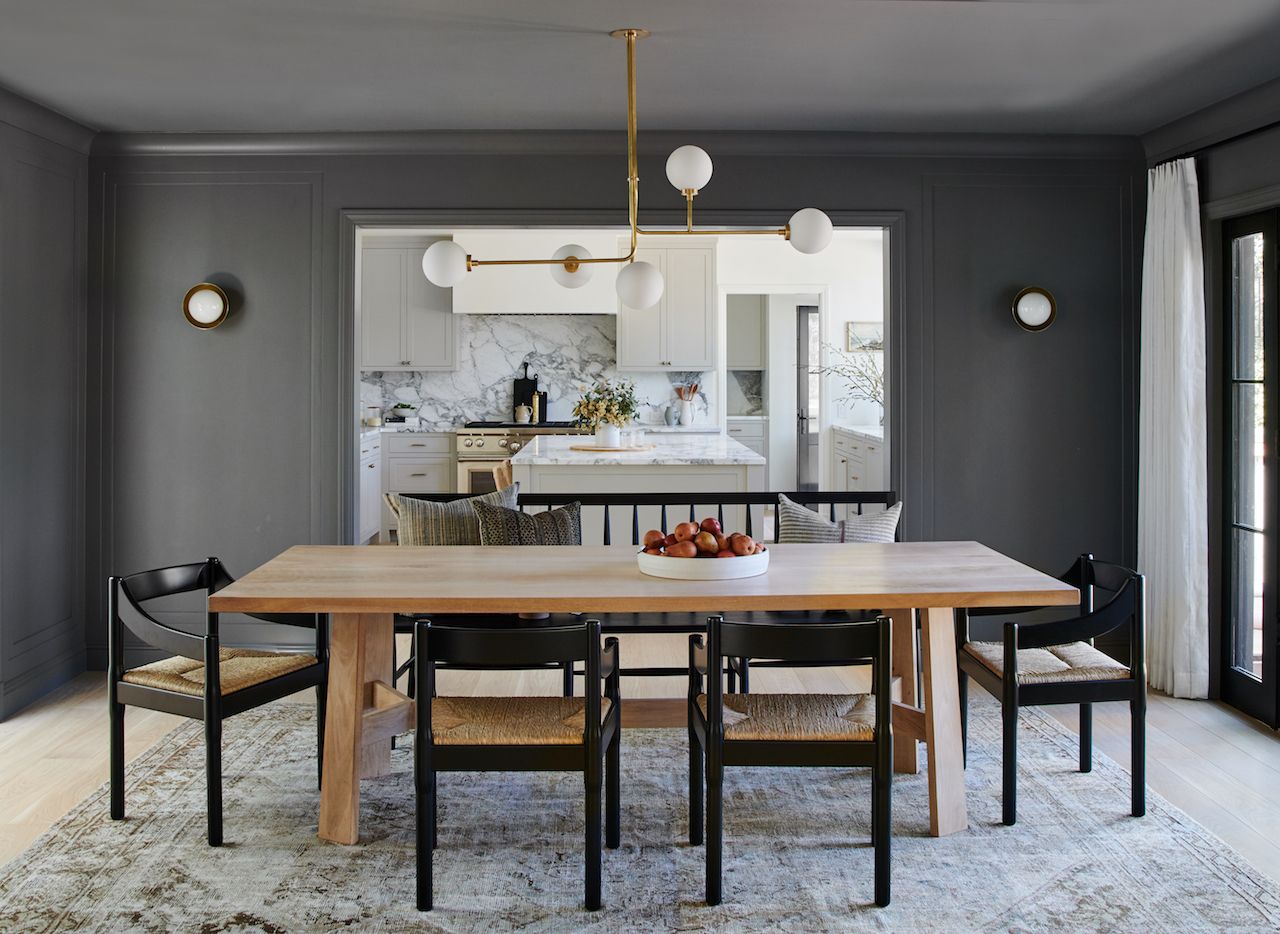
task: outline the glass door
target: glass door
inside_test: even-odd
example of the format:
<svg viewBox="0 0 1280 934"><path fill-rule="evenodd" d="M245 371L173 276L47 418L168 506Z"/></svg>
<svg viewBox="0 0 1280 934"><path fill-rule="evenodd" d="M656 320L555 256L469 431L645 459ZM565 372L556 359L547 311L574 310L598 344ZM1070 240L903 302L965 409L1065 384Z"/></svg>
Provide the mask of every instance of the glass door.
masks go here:
<svg viewBox="0 0 1280 934"><path fill-rule="evenodd" d="M821 341L819 307L810 305L799 305L797 310L797 477L795 489L799 491L817 491L820 479L819 443L821 420Z"/></svg>
<svg viewBox="0 0 1280 934"><path fill-rule="evenodd" d="M1277 585L1280 581L1277 542L1277 419L1278 347L1276 238L1277 210L1229 220L1223 225L1225 308L1227 315L1226 407L1225 420L1226 523L1224 545L1225 598L1222 655L1222 699L1274 727L1277 723Z"/></svg>

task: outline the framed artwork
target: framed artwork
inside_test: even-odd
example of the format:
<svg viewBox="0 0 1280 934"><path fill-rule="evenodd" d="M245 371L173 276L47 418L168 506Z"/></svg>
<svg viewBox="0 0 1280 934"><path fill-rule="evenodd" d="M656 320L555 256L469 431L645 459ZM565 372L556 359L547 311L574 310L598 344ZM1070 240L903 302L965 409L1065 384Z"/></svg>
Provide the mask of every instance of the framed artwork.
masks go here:
<svg viewBox="0 0 1280 934"><path fill-rule="evenodd" d="M852 353L858 352L865 353L884 352L883 322L846 322L846 351Z"/></svg>

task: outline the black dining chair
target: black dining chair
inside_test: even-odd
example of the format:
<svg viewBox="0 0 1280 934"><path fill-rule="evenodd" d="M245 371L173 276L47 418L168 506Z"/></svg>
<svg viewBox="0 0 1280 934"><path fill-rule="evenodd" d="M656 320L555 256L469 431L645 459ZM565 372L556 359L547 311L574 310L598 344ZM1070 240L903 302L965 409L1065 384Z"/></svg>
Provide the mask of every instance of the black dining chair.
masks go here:
<svg viewBox="0 0 1280 934"><path fill-rule="evenodd" d="M437 844L436 773L443 771L582 771L585 780L586 820L585 907L596 911L601 905L601 787L603 776L605 803L605 845L612 850L620 844L620 763L621 711L619 641L611 636L601 649L600 622L593 620L567 626L485 629L437 625L425 618L417 623L415 661L418 689L414 751L418 910L430 910L433 905L433 851ZM596 676L587 678L583 697L437 697L435 665L509 667L579 663Z"/></svg>
<svg viewBox="0 0 1280 934"><path fill-rule="evenodd" d="M890 903L891 784L892 780L891 622L883 616L872 622L791 624L731 622L712 616L706 637L695 634L690 638L688 713L690 748L689 788L690 802L689 837L691 845L703 844L703 794L705 777L706 904L715 905L722 899L723 779L725 765L836 767L866 766L872 768L872 838L874 849L874 901L882 908ZM755 657L782 660L863 660L871 662L873 694L725 694L721 680L725 659Z"/></svg>
<svg viewBox="0 0 1280 934"><path fill-rule="evenodd" d="M314 686L316 692L317 716L317 771L322 767L328 663L327 616L311 614L249 614L271 623L315 629L315 654L269 652L221 646L218 614L206 612L204 632L196 634L161 623L143 606L154 600L199 591L211 595L234 581L216 556L202 562L166 567L108 580L108 680L110 728L110 817L116 821L125 818L125 769L124 722L126 706L143 707L205 722L208 845L223 845L221 742L224 719ZM172 653L173 657L132 668L124 667L125 629L150 646Z"/></svg>
<svg viewBox="0 0 1280 934"><path fill-rule="evenodd" d="M1021 707L1062 704L1080 705L1079 771L1086 773L1092 769L1092 703L1119 700L1129 702L1131 719L1131 814L1137 818L1146 814L1145 749L1146 681L1144 658L1144 577L1136 571L1083 554L1060 579L1080 589L1079 615L1072 618L1025 624L1005 622L1002 642L970 641L969 615L1006 615L1026 611L1030 608L957 612L957 649L963 737L967 760L968 678L972 678L1001 702L1003 734L1002 820L1007 826L1017 823L1017 714ZM1130 664L1124 665L1093 646L1093 640L1114 631L1127 636ZM1094 606L1100 591L1110 595L1101 606Z"/></svg>

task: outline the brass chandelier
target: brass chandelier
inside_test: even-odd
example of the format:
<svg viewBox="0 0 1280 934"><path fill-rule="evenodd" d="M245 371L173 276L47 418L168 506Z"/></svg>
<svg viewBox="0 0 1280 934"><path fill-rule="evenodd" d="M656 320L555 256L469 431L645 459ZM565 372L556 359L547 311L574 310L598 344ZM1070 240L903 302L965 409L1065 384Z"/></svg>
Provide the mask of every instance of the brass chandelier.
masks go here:
<svg viewBox="0 0 1280 934"><path fill-rule="evenodd" d="M693 219L694 198L710 180L713 168L710 156L698 146L686 145L673 150L666 162L667 178L686 198L686 226L682 229L645 229L638 226L638 195L635 43L651 33L638 27L614 30L609 35L625 41L627 64L627 115L629 251L622 256L594 257L580 244L566 244L546 259L476 259L454 240L441 240L432 244L423 254L422 267L426 278L439 287L451 288L479 266L546 265L556 282L568 288L579 288L589 280L594 264L625 264L618 274L615 287L622 304L639 310L651 307L660 300L664 287L663 276L655 265L635 259L639 236L775 235L785 238L800 253L818 253L832 240L833 226L827 215L814 207L801 209L781 228L749 229L695 229Z"/></svg>

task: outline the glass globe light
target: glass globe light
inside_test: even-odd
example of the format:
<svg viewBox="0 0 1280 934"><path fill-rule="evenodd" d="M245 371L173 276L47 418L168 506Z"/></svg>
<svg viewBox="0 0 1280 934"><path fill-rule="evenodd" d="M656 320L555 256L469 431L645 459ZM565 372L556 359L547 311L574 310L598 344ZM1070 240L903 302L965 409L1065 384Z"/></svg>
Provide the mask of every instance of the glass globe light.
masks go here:
<svg viewBox="0 0 1280 934"><path fill-rule="evenodd" d="M1041 331L1050 326L1056 318L1056 303L1049 291L1036 287L1028 287L1019 292L1014 301L1013 311L1015 319L1020 326L1028 331Z"/></svg>
<svg viewBox="0 0 1280 934"><path fill-rule="evenodd" d="M616 279L616 291L623 305L633 309L642 310L653 307L661 299L664 288L664 281L661 272L652 264L640 261L625 265L619 272Z"/></svg>
<svg viewBox="0 0 1280 934"><path fill-rule="evenodd" d="M676 149L670 154L666 163L666 173L669 180L676 189L682 191L697 191L705 187L712 175L713 167L712 160L705 150L693 145L685 145Z"/></svg>
<svg viewBox="0 0 1280 934"><path fill-rule="evenodd" d="M423 255L422 262L423 273L430 282L439 287L451 288L462 280L467 272L467 252L455 242L450 240L439 240L429 246Z"/></svg>
<svg viewBox="0 0 1280 934"><path fill-rule="evenodd" d="M220 294L209 288L201 288L191 294L187 302L187 309L191 318L200 325L211 325L218 321L223 315L226 307Z"/></svg>
<svg viewBox="0 0 1280 934"><path fill-rule="evenodd" d="M579 264L572 272L562 263L549 265L550 275L561 286L572 289L578 288L586 284L590 280L593 269L593 264ZM571 243L561 247L554 252L551 258L559 260L565 260L570 258L583 259L590 259L592 255L586 248L578 244Z"/></svg>
<svg viewBox="0 0 1280 934"><path fill-rule="evenodd" d="M833 235L833 224L825 213L815 208L805 208L796 212L789 221L791 245L799 252L807 254L817 253L825 249L831 242Z"/></svg>

